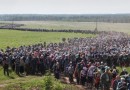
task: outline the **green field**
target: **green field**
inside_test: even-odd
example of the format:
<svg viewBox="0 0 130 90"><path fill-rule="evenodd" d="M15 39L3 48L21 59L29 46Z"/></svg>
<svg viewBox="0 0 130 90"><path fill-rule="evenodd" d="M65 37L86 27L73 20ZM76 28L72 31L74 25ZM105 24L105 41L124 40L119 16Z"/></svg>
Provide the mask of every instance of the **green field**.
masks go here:
<svg viewBox="0 0 130 90"><path fill-rule="evenodd" d="M8 24L9 23L4 23L0 22L0 26L3 26Z"/></svg>
<svg viewBox="0 0 130 90"><path fill-rule="evenodd" d="M25 24L25 26L20 27L23 28L35 28L40 29L38 28L43 29L41 28L50 29L55 29L59 30L64 29L69 29L78 30L76 29L85 30L94 30L96 26L96 23L94 22L69 22L65 21L67 22L63 21L14 21L14 25L15 23L18 24ZM130 23L110 23L102 22L98 22L97 26L98 28L98 30L102 31L106 30L104 31L111 31L126 32L130 32ZM0 22L9 23L13 23L10 21L0 21Z"/></svg>
<svg viewBox="0 0 130 90"><path fill-rule="evenodd" d="M58 33L54 32L34 32L24 31L26 32L22 31L8 30L0 30L0 48L3 49L7 47L8 46L13 47L17 47L21 45L30 45L39 43L43 43L45 40L47 43L54 42L62 42L62 39L63 37L66 38L83 37L91 37L95 35L89 34L84 34L76 33L78 34L74 33L68 33L56 32Z"/></svg>

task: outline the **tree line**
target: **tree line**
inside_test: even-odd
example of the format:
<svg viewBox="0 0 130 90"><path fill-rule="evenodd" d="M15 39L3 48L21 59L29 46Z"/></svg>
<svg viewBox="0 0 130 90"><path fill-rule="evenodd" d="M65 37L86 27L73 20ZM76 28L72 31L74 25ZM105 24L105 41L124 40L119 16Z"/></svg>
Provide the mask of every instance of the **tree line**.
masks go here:
<svg viewBox="0 0 130 90"><path fill-rule="evenodd" d="M82 22L101 22L116 23L130 23L130 14L48 14L50 15L44 14L1 14L0 17L0 21L67 21Z"/></svg>

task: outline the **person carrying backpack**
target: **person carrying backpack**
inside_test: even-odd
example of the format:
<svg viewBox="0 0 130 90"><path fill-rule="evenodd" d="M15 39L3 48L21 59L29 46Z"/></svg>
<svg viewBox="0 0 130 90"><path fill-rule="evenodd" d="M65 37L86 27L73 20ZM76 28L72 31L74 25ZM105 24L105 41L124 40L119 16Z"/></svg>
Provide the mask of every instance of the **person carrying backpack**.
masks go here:
<svg viewBox="0 0 130 90"><path fill-rule="evenodd" d="M70 62L70 65L68 66L68 70L69 80L71 84L73 82L73 78L74 68L72 64L72 62Z"/></svg>
<svg viewBox="0 0 130 90"><path fill-rule="evenodd" d="M126 78L127 88L127 90L130 90L130 76L129 74Z"/></svg>
<svg viewBox="0 0 130 90"><path fill-rule="evenodd" d="M80 73L80 77L81 83L83 86L85 85L87 73L87 68L85 67L84 66Z"/></svg>
<svg viewBox="0 0 130 90"><path fill-rule="evenodd" d="M94 83L96 90L99 90L100 82L100 77L101 75L100 70L97 70L97 71L94 76Z"/></svg>
<svg viewBox="0 0 130 90"><path fill-rule="evenodd" d="M96 66L92 65L88 68L87 75L87 87L91 89L92 89L93 85L94 77L94 73L95 67Z"/></svg>
<svg viewBox="0 0 130 90"><path fill-rule="evenodd" d="M120 76L118 74L113 82L113 84L111 86L112 89L115 90L116 90L118 83L119 81L120 83Z"/></svg>
<svg viewBox="0 0 130 90"><path fill-rule="evenodd" d="M127 90L127 85L125 81L125 78L121 78L121 81L119 82L118 83L116 90Z"/></svg>
<svg viewBox="0 0 130 90"><path fill-rule="evenodd" d="M100 78L101 82L101 86L102 90L109 90L110 89L111 77L111 73L110 75L109 70L110 69L106 68L104 73L102 74Z"/></svg>
<svg viewBox="0 0 130 90"><path fill-rule="evenodd" d="M53 66L54 75L56 79L59 79L60 77L60 73L59 62L55 62L55 64Z"/></svg>
<svg viewBox="0 0 130 90"><path fill-rule="evenodd" d="M74 76L76 79L76 83L79 84L80 84L80 73L78 69L79 64L78 66L79 63L77 63L76 68L75 66Z"/></svg>

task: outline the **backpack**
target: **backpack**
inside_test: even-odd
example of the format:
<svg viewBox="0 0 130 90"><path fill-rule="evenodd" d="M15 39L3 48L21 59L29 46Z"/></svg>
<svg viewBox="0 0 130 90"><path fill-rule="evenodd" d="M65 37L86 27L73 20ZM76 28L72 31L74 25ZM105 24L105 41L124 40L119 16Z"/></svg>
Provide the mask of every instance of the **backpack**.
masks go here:
<svg viewBox="0 0 130 90"><path fill-rule="evenodd" d="M117 90L126 90L127 87L125 82L119 82L117 86Z"/></svg>
<svg viewBox="0 0 130 90"><path fill-rule="evenodd" d="M85 70L81 70L81 76L84 77L87 75L87 71Z"/></svg>
<svg viewBox="0 0 130 90"><path fill-rule="evenodd" d="M113 85L113 90L116 90L119 80L115 80L114 79L113 83L112 87Z"/></svg>
<svg viewBox="0 0 130 90"><path fill-rule="evenodd" d="M73 74L74 70L74 67L73 66L69 66L68 68L68 72L69 74Z"/></svg>

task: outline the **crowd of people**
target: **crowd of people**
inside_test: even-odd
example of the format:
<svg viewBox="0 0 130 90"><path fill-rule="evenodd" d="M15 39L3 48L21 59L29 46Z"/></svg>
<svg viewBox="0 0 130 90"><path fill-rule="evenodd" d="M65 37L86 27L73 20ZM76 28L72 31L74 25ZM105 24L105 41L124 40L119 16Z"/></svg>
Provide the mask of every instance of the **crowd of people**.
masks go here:
<svg viewBox="0 0 130 90"><path fill-rule="evenodd" d="M61 73L70 78L69 79L70 83L76 82L76 84L80 84L87 87L91 89L91 88L95 87L95 90L111 90L109 89L118 90L130 90L130 77L128 72L125 68L121 68L123 69L121 73L117 70L116 66L123 67L128 67L130 64L130 36L124 33L120 32L102 32L94 37L80 38L69 38L60 43L52 43L46 44L46 41L42 44L38 44L25 46L21 46L18 48L12 48L8 46L4 52L4 50L0 50L0 62L3 67L4 75L8 75L9 77L9 67L18 75L24 74L29 75L35 75L39 74L44 75L47 69L54 73L55 78L60 79Z"/></svg>

